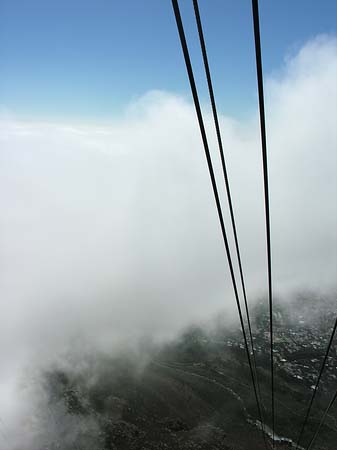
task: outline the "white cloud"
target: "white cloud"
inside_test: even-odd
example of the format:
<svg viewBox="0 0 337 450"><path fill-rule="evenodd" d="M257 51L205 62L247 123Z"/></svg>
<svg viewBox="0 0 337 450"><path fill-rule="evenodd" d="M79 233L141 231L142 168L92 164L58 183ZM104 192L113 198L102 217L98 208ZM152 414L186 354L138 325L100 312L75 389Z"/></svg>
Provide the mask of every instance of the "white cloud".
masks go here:
<svg viewBox="0 0 337 450"><path fill-rule="evenodd" d="M1 199L0 351L3 356L0 379L5 389L10 386L6 380L15 380L28 359L41 362L51 359L73 339L86 337L88 342L111 347L119 340L133 340L145 333L160 338L172 335L191 321L204 319L224 307L235 315L235 304L200 137L192 104L172 94L157 92L146 95L127 109L124 116L108 125L88 125L25 123L6 117L0 120L1 142L0 183ZM309 43L287 62L281 73L267 80L267 117L271 196L274 282L275 292L284 292L303 286L321 288L336 286L336 122L337 43L335 37L319 37ZM226 116L220 119L232 188L249 299L266 290L263 193L258 120L256 116L241 124ZM0 415L9 428L10 412L15 416L21 407L14 389L1 392ZM210 115L206 117L213 151L217 152Z"/></svg>

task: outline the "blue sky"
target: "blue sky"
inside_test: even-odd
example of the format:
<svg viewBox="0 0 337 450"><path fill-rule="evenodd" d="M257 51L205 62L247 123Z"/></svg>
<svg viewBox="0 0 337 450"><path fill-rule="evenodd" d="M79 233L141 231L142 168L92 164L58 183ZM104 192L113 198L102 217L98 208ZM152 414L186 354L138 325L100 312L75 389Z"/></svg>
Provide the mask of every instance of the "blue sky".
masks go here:
<svg viewBox="0 0 337 450"><path fill-rule="evenodd" d="M103 119L118 115L129 103L153 88L190 96L189 87L170 0L125 0L121 2L106 0L0 0L0 105L19 117L30 118L58 118ZM199 0L200 7L219 110L238 117L256 106L255 71L251 11L251 2L247 0ZM309 39L320 33L336 33L337 2L333 0L293 0L273 1L261 0L260 8L264 71L269 73L279 69L286 54L293 53ZM203 101L207 98L191 0L181 0L180 4L198 83Z"/></svg>

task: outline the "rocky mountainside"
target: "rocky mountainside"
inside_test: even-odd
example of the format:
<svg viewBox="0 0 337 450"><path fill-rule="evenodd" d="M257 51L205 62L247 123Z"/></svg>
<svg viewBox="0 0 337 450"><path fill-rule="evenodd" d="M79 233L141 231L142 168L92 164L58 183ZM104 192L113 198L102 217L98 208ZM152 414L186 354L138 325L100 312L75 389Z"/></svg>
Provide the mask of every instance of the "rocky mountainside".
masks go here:
<svg viewBox="0 0 337 450"><path fill-rule="evenodd" d="M199 327L192 327L175 341L148 354L146 363L141 364L133 358L125 355L113 358L100 356L89 360L82 370L67 371L56 369L43 374L48 397L44 420L44 428L48 433L40 437L40 449L83 450L219 450L258 450L271 447L270 430L261 431L241 334L237 327L228 328L219 326L207 332ZM275 323L276 449L293 448L298 435L329 337L336 312L336 302L306 298L285 306L275 305ZM265 303L259 303L254 312L253 329L264 420L271 426L270 396L268 316ZM313 410L301 444L307 444L337 385L336 338ZM337 404L328 416L315 445L315 450L335 450L337 439Z"/></svg>

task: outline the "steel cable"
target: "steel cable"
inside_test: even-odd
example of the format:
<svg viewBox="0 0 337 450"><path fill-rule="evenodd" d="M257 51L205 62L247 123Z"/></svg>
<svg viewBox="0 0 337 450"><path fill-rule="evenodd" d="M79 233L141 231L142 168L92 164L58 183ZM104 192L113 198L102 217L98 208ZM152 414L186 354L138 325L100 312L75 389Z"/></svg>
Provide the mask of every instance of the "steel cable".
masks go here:
<svg viewBox="0 0 337 450"><path fill-rule="evenodd" d="M324 369L326 365L326 363L331 347L336 332L337 326L337 317L336 317L334 325L332 331L322 363L320 369L316 382L310 401L306 414L305 418L302 424L301 430L299 436L297 440L296 449L297 450L303 435L305 427L308 421L309 417L318 389Z"/></svg>
<svg viewBox="0 0 337 450"><path fill-rule="evenodd" d="M227 171L220 128L213 87L211 75L202 25L198 3L198 0L193 0L195 14L198 32L205 70L212 109L213 116L216 132L223 174L225 185L231 220L238 263L241 283L247 321L252 353L252 358L255 372L256 382L258 393L263 411L263 406L259 383L258 380L256 360L252 330L245 285L240 251L238 239L235 219L232 201L229 179ZM265 425L262 421L262 427Z"/></svg>
<svg viewBox="0 0 337 450"><path fill-rule="evenodd" d="M261 409L256 386L247 338L244 326L243 317L238 295L238 293L232 261L224 222L222 212L219 196L210 153L199 100L188 49L178 3L178 0L172 0L172 4L175 16L178 31L187 71L191 89L197 116L202 139L206 158L214 196L222 233L226 253L229 266L232 283L239 315L240 322L250 371L258 412L261 423L262 423L262 418ZM262 429L265 446L266 445L264 433Z"/></svg>
<svg viewBox="0 0 337 450"><path fill-rule="evenodd" d="M266 236L267 244L268 287L269 308L270 340L270 359L271 381L271 400L272 420L273 446L274 448L275 426L275 410L274 387L274 375L273 334L273 304L271 254L271 243L270 220L268 173L267 143L266 136L264 99L263 84L263 75L261 49L259 19L258 0L252 0L252 5L254 32L255 51L258 89L261 139L263 166L264 189L265 209Z"/></svg>

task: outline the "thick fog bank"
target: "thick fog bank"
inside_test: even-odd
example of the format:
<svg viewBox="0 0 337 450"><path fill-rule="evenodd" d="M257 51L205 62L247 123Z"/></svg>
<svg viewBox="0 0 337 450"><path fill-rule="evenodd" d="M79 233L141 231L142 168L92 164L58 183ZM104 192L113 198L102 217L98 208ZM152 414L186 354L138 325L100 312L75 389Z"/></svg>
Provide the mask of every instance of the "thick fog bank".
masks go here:
<svg viewBox="0 0 337 450"><path fill-rule="evenodd" d="M158 343L172 337L187 325L213 315L224 308L228 317L236 317L235 304L219 226L194 110L190 101L169 93L151 92L126 109L124 116L105 125L82 125L23 122L7 116L0 120L1 259L0 286L1 301L0 334L1 367L0 380L0 437L9 448L29 448L29 434L32 409L39 407L39 396L30 396L34 371L49 366L71 346L72 350L97 349L111 353L127 344L136 349L140 338ZM307 43L298 53L286 61L281 71L266 80L267 118L269 159L274 290L284 296L300 287L328 289L336 285L336 201L337 45L335 37L321 36ZM221 126L234 202L248 294L253 299L266 292L266 270L263 192L258 117L256 113L250 120L239 122L229 117L221 117ZM206 119L218 175L220 171L211 117L208 113Z"/></svg>

